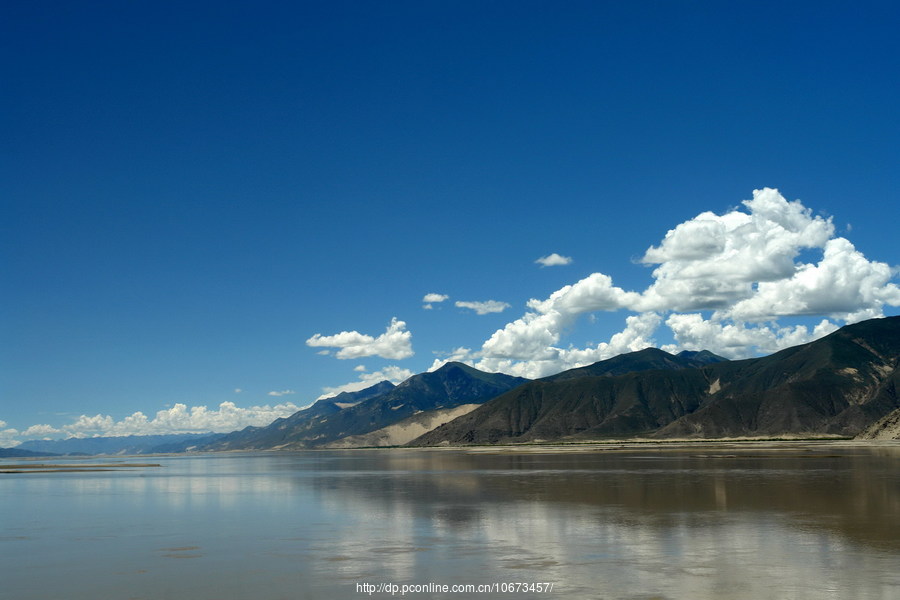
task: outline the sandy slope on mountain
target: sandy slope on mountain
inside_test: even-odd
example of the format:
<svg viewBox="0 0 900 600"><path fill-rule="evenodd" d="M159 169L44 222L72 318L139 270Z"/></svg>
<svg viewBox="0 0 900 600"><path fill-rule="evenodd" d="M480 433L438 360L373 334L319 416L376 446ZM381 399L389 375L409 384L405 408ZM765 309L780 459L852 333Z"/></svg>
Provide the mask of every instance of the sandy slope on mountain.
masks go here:
<svg viewBox="0 0 900 600"><path fill-rule="evenodd" d="M480 404L465 404L449 409L436 410L419 413L400 422L366 434L345 437L327 445L328 448L346 448L384 446L396 446L403 445L432 430L458 417L466 414L477 408Z"/></svg>
<svg viewBox="0 0 900 600"><path fill-rule="evenodd" d="M866 440L900 440L900 409L896 409L869 427L857 436L857 439Z"/></svg>

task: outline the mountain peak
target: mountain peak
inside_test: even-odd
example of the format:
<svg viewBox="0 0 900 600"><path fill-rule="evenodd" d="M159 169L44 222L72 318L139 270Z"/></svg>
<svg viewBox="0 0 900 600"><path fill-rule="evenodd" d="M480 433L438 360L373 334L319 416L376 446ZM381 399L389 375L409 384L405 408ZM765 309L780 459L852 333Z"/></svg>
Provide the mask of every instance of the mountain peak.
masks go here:
<svg viewBox="0 0 900 600"><path fill-rule="evenodd" d="M444 373L455 370L462 370L468 373L475 372L482 372L477 369L461 362L455 361L451 361L444 364L433 372L436 373Z"/></svg>

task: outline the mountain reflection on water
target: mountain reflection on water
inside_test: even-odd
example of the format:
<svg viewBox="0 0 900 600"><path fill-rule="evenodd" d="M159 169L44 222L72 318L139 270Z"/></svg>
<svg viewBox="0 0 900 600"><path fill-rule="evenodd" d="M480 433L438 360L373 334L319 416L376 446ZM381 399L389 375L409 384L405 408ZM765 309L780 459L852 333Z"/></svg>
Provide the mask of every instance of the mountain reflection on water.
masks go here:
<svg viewBox="0 0 900 600"><path fill-rule="evenodd" d="M413 449L161 457L162 469L95 473L19 474L0 478L0 502L3 506L0 574L10 599L65 597L74 600L92 597L250 599L355 597L357 582L430 583L554 582L553 598L900 598L900 447L799 443L772 447L758 444L680 445L660 449L633 446L558 452L542 449L417 450ZM482 594L479 598L512 597L507 594Z"/></svg>

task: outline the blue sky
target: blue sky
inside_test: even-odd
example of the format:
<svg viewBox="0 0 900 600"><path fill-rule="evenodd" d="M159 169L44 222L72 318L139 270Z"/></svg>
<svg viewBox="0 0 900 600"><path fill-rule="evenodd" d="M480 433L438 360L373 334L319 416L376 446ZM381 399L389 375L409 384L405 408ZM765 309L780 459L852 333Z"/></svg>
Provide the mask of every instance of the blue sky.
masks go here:
<svg viewBox="0 0 900 600"><path fill-rule="evenodd" d="M35 437L219 429L267 422L332 391L387 375L397 381L454 357L484 368L534 376L651 344L674 350L702 345L730 356L750 356L814 338L855 319L898 314L897 241L900 133L896 3L525 2L88 3L5 3L0 10L3 91L0 95L0 447ZM535 261L553 254L568 258L546 266Z"/></svg>

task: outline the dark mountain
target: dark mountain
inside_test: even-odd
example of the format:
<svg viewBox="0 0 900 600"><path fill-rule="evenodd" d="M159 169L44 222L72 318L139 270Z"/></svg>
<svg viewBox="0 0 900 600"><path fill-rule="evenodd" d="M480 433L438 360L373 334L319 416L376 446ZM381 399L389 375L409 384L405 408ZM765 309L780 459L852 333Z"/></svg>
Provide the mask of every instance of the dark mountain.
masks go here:
<svg viewBox="0 0 900 600"><path fill-rule="evenodd" d="M0 458L18 458L41 457L59 456L59 454L44 452L40 452L25 450L16 447L14 448L0 448Z"/></svg>
<svg viewBox="0 0 900 600"><path fill-rule="evenodd" d="M159 452L157 446L168 444L193 443L208 438L211 434L191 434L138 435L79 438L71 438L63 440L34 440L26 441L19 445L16 449L55 454L95 455L104 454L143 454Z"/></svg>
<svg viewBox="0 0 900 600"><path fill-rule="evenodd" d="M662 437L722 437L797 434L854 435L900 406L897 390L900 386L900 316L855 323L812 343L793 347L764 358L716 362L691 368L678 368L679 359L710 361L709 355L678 357L641 351L640 356L624 355L616 364L664 364L668 368L634 371L620 375L551 378L527 384L498 397L475 410L412 441L413 445L513 442L641 436ZM597 370L613 373L608 364Z"/></svg>
<svg viewBox="0 0 900 600"><path fill-rule="evenodd" d="M231 449L294 448L319 447L348 436L366 434L403 420L419 412L453 408L462 404L482 403L527 381L526 379L500 374L486 373L460 363L451 362L432 372L413 376L394 388L352 405L314 415L289 417L292 422L275 423L242 436L233 434L206 448L210 450Z"/></svg>
<svg viewBox="0 0 900 600"><path fill-rule="evenodd" d="M587 376L614 376L638 371L657 370L675 370L700 367L705 365L727 360L708 351L694 352L686 351L673 355L657 348L647 348L639 351L624 354L583 367L571 369L542 379L541 381L558 381L581 378Z"/></svg>
<svg viewBox="0 0 900 600"><path fill-rule="evenodd" d="M684 350L676 355L677 358L689 361L694 364L690 366L699 366L721 362L728 360L707 350L693 351Z"/></svg>
<svg viewBox="0 0 900 600"><path fill-rule="evenodd" d="M375 385L356 392L343 392L333 397L322 399L288 417L277 419L269 425L260 427L248 427L242 430L227 434L199 448L203 450L264 449L283 447L297 439L303 439L314 424L332 415L393 390L395 386L390 381L383 381Z"/></svg>
<svg viewBox="0 0 900 600"><path fill-rule="evenodd" d="M898 391L900 384L900 317L869 320L847 326L815 342L787 349L767 357L712 365L705 370L710 378L712 394L697 411L661 429L659 437L719 437L749 435L774 435L785 433L855 435L899 406Z"/></svg>

